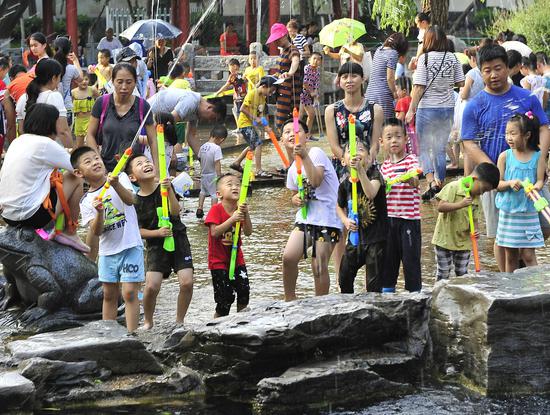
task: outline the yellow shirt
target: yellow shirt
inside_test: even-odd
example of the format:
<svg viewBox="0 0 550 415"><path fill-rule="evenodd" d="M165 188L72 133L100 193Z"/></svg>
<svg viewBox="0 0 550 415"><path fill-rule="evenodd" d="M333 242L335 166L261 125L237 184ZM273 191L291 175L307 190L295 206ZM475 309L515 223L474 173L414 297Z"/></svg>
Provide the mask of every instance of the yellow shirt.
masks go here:
<svg viewBox="0 0 550 415"><path fill-rule="evenodd" d="M169 88L174 88L186 90L190 90L191 88L190 83L185 79L177 78L179 79L175 79L169 86Z"/></svg>
<svg viewBox="0 0 550 415"><path fill-rule="evenodd" d="M243 102L242 107L246 106L249 113L253 116L260 117L263 115L266 102L266 97L259 94L258 89L253 89L248 91ZM253 126L253 121L246 115L241 111L238 119L237 126L239 128L243 128Z"/></svg>
<svg viewBox="0 0 550 415"><path fill-rule="evenodd" d="M265 76L265 71L263 67L261 66L257 66L256 68L248 67L245 69L244 76L248 81L248 89L254 89L261 79L261 78Z"/></svg>

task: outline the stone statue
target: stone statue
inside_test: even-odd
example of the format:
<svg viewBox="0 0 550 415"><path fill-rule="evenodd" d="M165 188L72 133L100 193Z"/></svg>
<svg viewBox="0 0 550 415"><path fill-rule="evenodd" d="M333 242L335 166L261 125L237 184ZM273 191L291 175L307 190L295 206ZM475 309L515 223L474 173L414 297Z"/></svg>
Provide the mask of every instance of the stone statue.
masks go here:
<svg viewBox="0 0 550 415"><path fill-rule="evenodd" d="M8 226L0 235L0 261L3 265L3 272L7 281L4 287L0 287L0 310L4 310L13 305L19 305L25 308L33 305L24 314L27 321L32 322L48 314L61 310L67 315L66 311L79 315L101 312L102 304L102 288L97 276L97 267L93 262L72 248L42 239L33 229Z"/></svg>

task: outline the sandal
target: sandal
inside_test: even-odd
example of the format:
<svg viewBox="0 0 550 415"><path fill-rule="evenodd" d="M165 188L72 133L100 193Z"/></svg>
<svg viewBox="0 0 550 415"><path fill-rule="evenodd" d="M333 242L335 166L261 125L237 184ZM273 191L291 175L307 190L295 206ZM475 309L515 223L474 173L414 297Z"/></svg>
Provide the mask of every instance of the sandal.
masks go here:
<svg viewBox="0 0 550 415"><path fill-rule="evenodd" d="M434 198L436 194L440 192L441 188L437 185L435 183L437 182L433 181L429 184L429 189L424 192L421 197L423 201L429 201Z"/></svg>
<svg viewBox="0 0 550 415"><path fill-rule="evenodd" d="M256 177L263 178L272 178L273 176L273 175L263 170L259 170L255 175Z"/></svg>
<svg viewBox="0 0 550 415"><path fill-rule="evenodd" d="M229 167L229 168L239 172L242 173L243 173L243 169L241 165L236 163L232 163Z"/></svg>

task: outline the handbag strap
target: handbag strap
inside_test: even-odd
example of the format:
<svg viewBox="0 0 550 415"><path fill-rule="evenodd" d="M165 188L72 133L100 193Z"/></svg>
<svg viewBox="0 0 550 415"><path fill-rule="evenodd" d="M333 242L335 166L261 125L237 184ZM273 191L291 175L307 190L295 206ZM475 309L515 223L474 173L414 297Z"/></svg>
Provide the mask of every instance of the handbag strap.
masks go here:
<svg viewBox="0 0 550 415"><path fill-rule="evenodd" d="M445 51L439 67L436 73L429 84L428 85L424 90L418 102L420 102L424 96L426 92L431 86L440 72L441 72L443 64L444 63L447 52L448 51ZM426 76L426 80L428 80L428 56L429 52L428 51L425 55Z"/></svg>

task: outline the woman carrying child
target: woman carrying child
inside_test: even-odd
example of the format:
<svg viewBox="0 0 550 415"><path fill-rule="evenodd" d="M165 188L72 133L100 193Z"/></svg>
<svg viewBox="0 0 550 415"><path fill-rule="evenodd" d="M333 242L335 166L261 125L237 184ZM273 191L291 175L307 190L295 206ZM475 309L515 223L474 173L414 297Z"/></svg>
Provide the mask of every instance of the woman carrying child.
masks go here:
<svg viewBox="0 0 550 415"><path fill-rule="evenodd" d="M506 126L506 140L510 148L499 155L497 164L500 171L500 182L495 202L499 212L496 240L496 244L505 248L505 272L512 272L519 267L520 249L522 250L521 257L527 266L537 265L535 248L544 247L544 241L541 229L538 213L534 205L522 188L522 182L527 179L534 184L534 189L541 190L544 185L544 178L545 170L543 165L538 163L541 154L539 148L539 119L530 111L526 114L516 114L508 122Z"/></svg>

